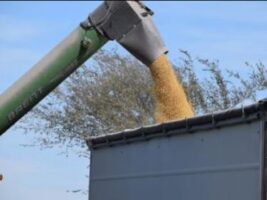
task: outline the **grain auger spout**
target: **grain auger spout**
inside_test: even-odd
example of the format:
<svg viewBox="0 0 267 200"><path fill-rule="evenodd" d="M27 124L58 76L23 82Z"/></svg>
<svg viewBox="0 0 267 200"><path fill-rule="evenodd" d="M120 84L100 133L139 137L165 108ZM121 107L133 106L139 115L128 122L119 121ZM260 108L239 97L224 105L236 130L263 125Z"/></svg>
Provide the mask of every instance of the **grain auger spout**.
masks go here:
<svg viewBox="0 0 267 200"><path fill-rule="evenodd" d="M105 36L111 40L115 40L117 41L134 56L146 65L150 65L154 60L162 54L166 53L167 50L152 20L153 11L146 7L142 2L138 1L106 1L95 10L83 24L89 27L93 25L101 34Z"/></svg>
<svg viewBox="0 0 267 200"><path fill-rule="evenodd" d="M140 1L104 1L95 11L61 42L36 64L24 75L0 96L0 136L30 110L54 89L88 59L109 40L116 40L133 55L142 62L148 66L152 66L151 71L155 71L153 68L158 58L161 58L167 51L161 39L159 34L154 25L151 17L153 12ZM166 116L167 120L174 118Z"/></svg>

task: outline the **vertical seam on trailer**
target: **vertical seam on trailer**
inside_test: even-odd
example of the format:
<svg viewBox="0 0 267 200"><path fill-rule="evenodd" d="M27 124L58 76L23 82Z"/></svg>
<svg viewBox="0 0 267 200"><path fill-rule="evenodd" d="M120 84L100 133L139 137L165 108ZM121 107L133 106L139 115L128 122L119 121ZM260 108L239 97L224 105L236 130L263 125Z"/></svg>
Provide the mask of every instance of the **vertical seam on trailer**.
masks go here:
<svg viewBox="0 0 267 200"><path fill-rule="evenodd" d="M262 141L263 147L263 152L262 159L263 164L262 171L262 176L261 193L261 198L262 200L266 200L267 194L267 120L266 113L263 112L262 115L262 119L263 119L261 123L261 129L263 132L263 143Z"/></svg>

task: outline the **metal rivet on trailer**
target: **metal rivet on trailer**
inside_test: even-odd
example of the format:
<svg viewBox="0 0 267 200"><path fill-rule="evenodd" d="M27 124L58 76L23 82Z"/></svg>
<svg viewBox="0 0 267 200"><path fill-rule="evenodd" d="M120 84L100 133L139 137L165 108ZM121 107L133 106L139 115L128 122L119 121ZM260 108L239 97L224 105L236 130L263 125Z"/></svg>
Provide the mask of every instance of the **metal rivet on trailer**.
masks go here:
<svg viewBox="0 0 267 200"><path fill-rule="evenodd" d="M127 144L128 143L127 138L125 134L125 131L122 131L121 135L122 134L123 141Z"/></svg>
<svg viewBox="0 0 267 200"><path fill-rule="evenodd" d="M170 135L168 131L166 130L165 123L163 123L161 125L162 127L162 131L165 136L170 137Z"/></svg>
<svg viewBox="0 0 267 200"><path fill-rule="evenodd" d="M105 137L106 144L109 146L112 146L111 142L108 137Z"/></svg>
<svg viewBox="0 0 267 200"><path fill-rule="evenodd" d="M161 124L162 128L162 132L165 136L166 133L165 124L163 123Z"/></svg>
<svg viewBox="0 0 267 200"><path fill-rule="evenodd" d="M211 116L212 120L212 123L213 127L217 127L214 115L213 111Z"/></svg>
<svg viewBox="0 0 267 200"><path fill-rule="evenodd" d="M140 129L141 131L141 135L146 139L144 140L149 140L147 137L147 136L144 130L144 127L141 127Z"/></svg>
<svg viewBox="0 0 267 200"><path fill-rule="evenodd" d="M241 109L242 115L242 119L247 123L249 123L249 120L246 114L244 106L242 105Z"/></svg>
<svg viewBox="0 0 267 200"><path fill-rule="evenodd" d="M189 129L188 119L189 118L185 117L186 127L186 131L189 131L190 127Z"/></svg>

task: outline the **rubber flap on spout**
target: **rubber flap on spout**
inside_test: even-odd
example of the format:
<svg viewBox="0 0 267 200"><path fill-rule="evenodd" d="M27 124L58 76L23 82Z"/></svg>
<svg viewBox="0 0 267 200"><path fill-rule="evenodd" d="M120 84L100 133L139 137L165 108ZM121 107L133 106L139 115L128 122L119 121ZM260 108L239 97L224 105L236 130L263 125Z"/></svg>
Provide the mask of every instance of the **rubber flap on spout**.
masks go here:
<svg viewBox="0 0 267 200"><path fill-rule="evenodd" d="M116 40L126 49L133 55L142 62L146 65L150 65L154 60L162 54L167 53L167 50L162 40L160 35L155 26L152 19L153 12L140 1L105 1L92 13L90 15L88 19L91 26L95 27L101 34L105 36L111 40Z"/></svg>

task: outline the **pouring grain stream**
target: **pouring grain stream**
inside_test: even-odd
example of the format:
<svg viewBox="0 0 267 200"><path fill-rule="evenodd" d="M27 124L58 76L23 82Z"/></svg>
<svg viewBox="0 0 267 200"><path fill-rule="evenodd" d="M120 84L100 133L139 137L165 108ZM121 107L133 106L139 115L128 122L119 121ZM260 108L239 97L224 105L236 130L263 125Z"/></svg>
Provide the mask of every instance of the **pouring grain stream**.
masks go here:
<svg viewBox="0 0 267 200"><path fill-rule="evenodd" d="M187 98L183 88L180 82L178 81L173 68L165 54L163 54L156 59L149 67L154 83L154 94L156 99L156 103L155 118L158 123L172 120L181 119L187 117L191 117L194 115L192 107Z"/></svg>

